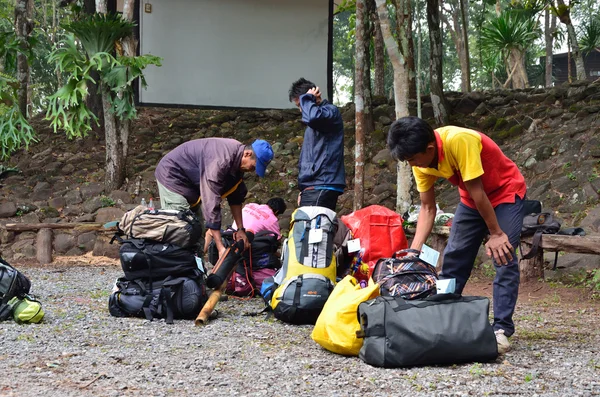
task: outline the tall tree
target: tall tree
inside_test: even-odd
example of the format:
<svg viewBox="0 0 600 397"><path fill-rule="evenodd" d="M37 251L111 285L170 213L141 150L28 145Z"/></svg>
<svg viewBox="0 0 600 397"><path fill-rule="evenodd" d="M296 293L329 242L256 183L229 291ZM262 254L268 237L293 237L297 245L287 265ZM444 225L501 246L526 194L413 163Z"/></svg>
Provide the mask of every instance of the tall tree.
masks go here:
<svg viewBox="0 0 600 397"><path fill-rule="evenodd" d="M467 18L464 3L463 5L464 0L451 0L445 3L448 7L446 10L450 15L452 22L450 22L443 12L439 16L446 26L454 43L457 53L461 70L461 92L468 92L471 90L470 85L470 70L468 44L468 27L466 23Z"/></svg>
<svg viewBox="0 0 600 397"><path fill-rule="evenodd" d="M365 60L366 56L366 47L364 42L369 40L367 34L367 23L368 19L366 9L366 0L356 0L356 22L355 37L356 41L355 74L355 157L354 192L354 202L353 207L354 211L361 209L364 205L364 154L365 132L365 106L364 102L365 92L365 69L367 69Z"/></svg>
<svg viewBox="0 0 600 397"><path fill-rule="evenodd" d="M368 0L367 4L369 11L373 34L374 50L373 52L374 56L374 72L373 95L378 96L385 96L385 48L380 24L378 22L375 0Z"/></svg>
<svg viewBox="0 0 600 397"><path fill-rule="evenodd" d="M442 59L443 55L441 34L440 27L440 5L439 0L427 0L427 21L429 30L430 44L430 94L435 118L438 125L447 125L449 122L449 107L443 91Z"/></svg>
<svg viewBox="0 0 600 397"><path fill-rule="evenodd" d="M393 81L396 119L409 115L408 106L408 79L405 59L401 53L398 44L392 34L390 19L386 4L386 0L376 0L377 11L384 41L390 61L393 67L394 77ZM412 174L410 166L402 162L398 162L397 169L397 196L396 211L402 214L408 210L412 201L410 193L412 185Z"/></svg>
<svg viewBox="0 0 600 397"><path fill-rule="evenodd" d="M552 78L553 74L553 53L554 35L556 31L556 16L550 12L550 9L546 8L544 14L544 26L545 48L545 86L550 88L553 84Z"/></svg>
<svg viewBox="0 0 600 397"><path fill-rule="evenodd" d="M98 84L92 84L88 84L88 90L89 94L87 97L87 106L98 118L99 125L104 125L104 114L102 100L101 96L98 90ZM94 14L96 11L96 7L95 0L84 0L83 10L85 14L90 15ZM94 70L90 73L92 78L96 83L100 80L98 72Z"/></svg>
<svg viewBox="0 0 600 397"><path fill-rule="evenodd" d="M400 45L400 50L405 60L405 67L407 71L407 75L409 87L409 98L416 99L416 89L415 78L416 74L415 70L414 51L414 45L412 27L412 11L411 0L394 0L396 11L396 19L397 39Z"/></svg>
<svg viewBox="0 0 600 397"><path fill-rule="evenodd" d="M574 3L573 1L567 6L563 0L556 0L556 5L553 9L559 19L567 28L568 37L571 48L571 54L574 59L576 68L576 76L577 80L585 80L586 76L585 67L582 54L580 50L576 33L570 17L570 10Z"/></svg>
<svg viewBox="0 0 600 397"><path fill-rule="evenodd" d="M500 16L492 19L487 25L483 27L481 34L481 42L483 47L491 53L496 52L500 53L505 64L508 77L504 85L506 88L512 82L512 88L521 89L528 87L529 83L525 62L525 55L527 50L539 36L539 30L536 19L534 15L516 10L505 10Z"/></svg>
<svg viewBox="0 0 600 397"><path fill-rule="evenodd" d="M33 7L33 0L17 0L15 6L15 31L19 49L17 56L17 70L18 92L18 106L24 118L27 119L28 115L28 104L29 102L28 87L30 76L30 70L27 55L30 49L28 39L33 30L33 23L32 19Z"/></svg>

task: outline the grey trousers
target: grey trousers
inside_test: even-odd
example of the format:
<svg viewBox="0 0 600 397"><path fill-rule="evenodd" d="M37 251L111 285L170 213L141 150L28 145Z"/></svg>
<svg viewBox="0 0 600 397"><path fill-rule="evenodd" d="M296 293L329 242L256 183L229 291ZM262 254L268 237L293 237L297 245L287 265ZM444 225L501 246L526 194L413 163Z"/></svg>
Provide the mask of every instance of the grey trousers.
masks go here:
<svg viewBox="0 0 600 397"><path fill-rule="evenodd" d="M157 181L158 191L159 191L161 208L164 209L168 209L180 211L191 210L195 213L202 225L204 225L204 220L201 208L201 205L197 205L197 208L191 209L190 205L185 197L180 194L173 192ZM202 233L198 244L198 256L202 256L205 239L204 233Z"/></svg>

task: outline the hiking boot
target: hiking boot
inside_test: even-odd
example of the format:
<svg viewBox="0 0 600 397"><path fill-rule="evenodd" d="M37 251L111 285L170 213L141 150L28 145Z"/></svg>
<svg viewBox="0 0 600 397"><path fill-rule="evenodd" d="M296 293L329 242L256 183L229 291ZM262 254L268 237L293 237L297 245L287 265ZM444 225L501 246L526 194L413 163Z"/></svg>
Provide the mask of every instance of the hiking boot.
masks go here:
<svg viewBox="0 0 600 397"><path fill-rule="evenodd" d="M502 355L506 353L510 350L510 344L507 337L505 335L505 331L502 329L500 329L495 331L495 335L497 342L498 352L501 356Z"/></svg>

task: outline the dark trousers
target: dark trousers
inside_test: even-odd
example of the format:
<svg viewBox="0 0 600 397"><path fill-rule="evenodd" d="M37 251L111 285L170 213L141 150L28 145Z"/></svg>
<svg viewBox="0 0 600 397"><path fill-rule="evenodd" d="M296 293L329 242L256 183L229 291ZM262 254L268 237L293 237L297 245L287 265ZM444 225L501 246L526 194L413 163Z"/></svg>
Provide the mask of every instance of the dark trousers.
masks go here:
<svg viewBox="0 0 600 397"><path fill-rule="evenodd" d="M513 259L506 265L500 266L494 262L496 274L493 284L493 298L494 330L504 329L506 337L512 335L514 331L513 315L517 300L520 277L518 259L516 254L519 243L523 217L522 210L523 206L521 198L516 197L516 202L512 204L500 204L494 209L501 229L506 233L513 248ZM454 217L448 242L444 252L442 271L439 277L443 279L456 278L456 293L461 293L472 271L475 259L484 237L488 232L487 226L478 211L460 203Z"/></svg>
<svg viewBox="0 0 600 397"><path fill-rule="evenodd" d="M341 193L337 191L331 190L308 189L301 192L300 206L319 206L328 208L332 210L332 211L336 211L337 200Z"/></svg>

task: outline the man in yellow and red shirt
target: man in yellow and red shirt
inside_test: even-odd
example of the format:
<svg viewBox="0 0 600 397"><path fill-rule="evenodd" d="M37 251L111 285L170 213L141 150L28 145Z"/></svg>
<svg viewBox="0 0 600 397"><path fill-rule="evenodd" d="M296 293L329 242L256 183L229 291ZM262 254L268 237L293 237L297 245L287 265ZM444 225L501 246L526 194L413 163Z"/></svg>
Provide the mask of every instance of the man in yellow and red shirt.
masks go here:
<svg viewBox="0 0 600 397"><path fill-rule="evenodd" d="M490 237L485 246L487 255L492 257L496 272L493 287L494 328L500 353L504 353L511 348L507 338L515 332L512 318L518 295L519 281L519 270L516 249L519 243L523 216L523 201L526 193L525 181L516 164L506 157L497 144L484 134L466 128L451 126L441 127L434 131L426 122L416 117L406 117L393 122L388 135L388 146L393 156L400 161L406 161L411 165L421 200L421 208L411 248L421 250L433 227L436 210L434 183L439 178L445 178L458 187L461 199L456 211L447 245L443 255L443 263L440 279L456 278L456 293L461 293L471 273L477 253L485 235L489 232Z"/></svg>

